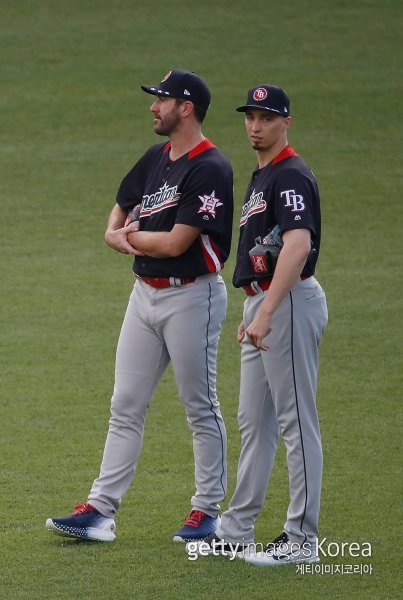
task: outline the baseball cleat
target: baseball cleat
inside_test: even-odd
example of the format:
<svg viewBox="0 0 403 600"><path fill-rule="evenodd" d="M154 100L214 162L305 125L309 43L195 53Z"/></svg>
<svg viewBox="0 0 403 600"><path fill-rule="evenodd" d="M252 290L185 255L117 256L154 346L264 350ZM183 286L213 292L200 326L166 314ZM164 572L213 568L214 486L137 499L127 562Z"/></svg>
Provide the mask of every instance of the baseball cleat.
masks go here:
<svg viewBox="0 0 403 600"><path fill-rule="evenodd" d="M306 542L302 544L291 542L286 532L282 532L281 535L266 546L263 551L258 552L245 556L245 562L258 566L276 566L306 562L317 562L320 560L313 545Z"/></svg>
<svg viewBox="0 0 403 600"><path fill-rule="evenodd" d="M49 518L46 522L46 528L50 531L62 536L101 541L114 541L115 537L116 525L114 519L105 517L90 504L87 502L82 504L75 506L75 510L70 516L61 518Z"/></svg>
<svg viewBox="0 0 403 600"><path fill-rule="evenodd" d="M187 516L184 523L184 526L175 533L173 537L173 541L178 542L189 542L195 540L203 540L207 537L215 532L217 527L220 523L220 517L218 516L214 518L201 511L196 510L192 510Z"/></svg>
<svg viewBox="0 0 403 600"><path fill-rule="evenodd" d="M190 560L194 560L199 556L206 556L210 555L217 556L224 556L232 558L230 559L239 558L243 559L250 551L249 545L251 544L235 542L227 542L213 533L203 540L195 540L186 543L186 551Z"/></svg>

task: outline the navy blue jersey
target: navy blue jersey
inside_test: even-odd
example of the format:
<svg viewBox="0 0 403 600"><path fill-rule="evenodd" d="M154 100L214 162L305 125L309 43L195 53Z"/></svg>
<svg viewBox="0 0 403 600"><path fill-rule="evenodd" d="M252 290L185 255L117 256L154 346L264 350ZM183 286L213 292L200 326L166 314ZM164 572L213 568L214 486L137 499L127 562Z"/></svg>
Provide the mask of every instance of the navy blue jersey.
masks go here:
<svg viewBox="0 0 403 600"><path fill-rule="evenodd" d="M321 224L319 191L314 175L303 159L297 155L291 147L287 146L273 161L264 167L253 172L244 201L240 222L240 234L237 253L236 267L233 277L233 286L238 287L244 286L256 279L248 252L255 246L255 239L259 236L263 239L274 226L278 225L282 234L288 230L300 228L310 229L312 243L317 252L310 264L310 272L302 274L313 275L320 248Z"/></svg>
<svg viewBox="0 0 403 600"><path fill-rule="evenodd" d="M171 231L175 224L185 224L202 229L201 234L181 256L170 258L155 258L147 256L135 257L133 269L137 275L152 277L195 277L221 270L230 252L233 214L233 175L231 165L225 157L207 138L187 154L174 161L169 158L170 142L157 144L150 148L123 179L117 194L117 203L128 212L137 204L141 202L140 219L140 231Z"/></svg>

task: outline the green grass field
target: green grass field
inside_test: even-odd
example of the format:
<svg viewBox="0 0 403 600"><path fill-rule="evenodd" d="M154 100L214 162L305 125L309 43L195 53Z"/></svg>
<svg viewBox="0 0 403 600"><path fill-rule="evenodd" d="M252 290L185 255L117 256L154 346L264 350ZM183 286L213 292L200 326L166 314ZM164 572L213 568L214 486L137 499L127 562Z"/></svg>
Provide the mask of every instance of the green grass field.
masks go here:
<svg viewBox="0 0 403 600"><path fill-rule="evenodd" d="M22 599L212 598L397 599L401 585L401 409L401 286L401 157L403 124L401 54L403 5L397 0L293 0L283 4L268 0L140 3L135 0L13 0L0 6L1 72L1 209L0 598ZM107 426L117 337L132 283L130 258L112 252L102 242L105 223L122 176L155 139L149 109L150 97L140 91L140 83L155 83L172 67L194 69L204 76L213 91L213 102L204 130L231 160L235 171L237 208L234 229L236 246L239 209L255 158L248 146L241 116L233 109L244 101L247 88L260 82L277 82L291 94L294 123L288 139L314 169L321 189L324 233L318 276L327 292L330 320L322 346L318 400L325 458L320 535L334 542L371 542L374 554L370 559L326 558L324 564L372 564L372 575L299 575L293 566L277 570L252 568L242 562L210 557L189 562L182 546L172 544L171 536L187 513L193 488L192 441L169 369L160 384L148 416L144 448L135 480L118 514L118 540L112 545L93 544L54 537L43 528L47 517L68 513L73 505L84 500L99 468ZM234 490L239 443L236 421L240 355L234 338L242 307L243 295L230 286L235 250L224 272L229 292L229 312L220 344L218 389L229 436L229 494ZM264 510L257 523L257 540L268 541L281 531L288 501L287 472L281 446Z"/></svg>

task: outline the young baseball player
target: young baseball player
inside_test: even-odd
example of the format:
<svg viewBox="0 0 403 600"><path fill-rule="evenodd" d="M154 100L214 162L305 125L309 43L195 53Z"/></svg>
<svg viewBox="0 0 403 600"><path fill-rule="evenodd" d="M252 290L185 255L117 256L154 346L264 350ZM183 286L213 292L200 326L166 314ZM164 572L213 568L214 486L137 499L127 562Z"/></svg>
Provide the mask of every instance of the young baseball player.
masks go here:
<svg viewBox="0 0 403 600"><path fill-rule="evenodd" d="M322 463L321 441L315 400L318 368L318 346L327 321L326 297L314 274L320 248L321 226L318 186L312 171L287 142L287 132L291 124L289 97L280 87L264 84L249 90L246 104L236 110L245 113L246 131L250 142L257 155L258 165L251 177L244 201L240 222L240 235L233 284L246 292L243 319L238 330L238 340L241 345L241 380L238 418L242 441L235 492L216 532L206 539L212 552L233 554L234 548L251 564L268 566L318 560L316 548L320 502ZM263 504L275 455L279 432L285 442L289 475L290 502L284 531L261 551L254 551L254 524ZM189 543L187 551L195 549Z"/></svg>
<svg viewBox="0 0 403 600"><path fill-rule="evenodd" d="M157 85L140 87L155 98L150 109L154 119L154 131L170 140L152 146L125 176L117 194L117 202L110 214L105 239L110 248L135 256L133 268L136 279L122 327L117 349L114 392L112 397L109 429L99 476L94 482L87 501L77 506L71 516L47 519L46 525L49 530L61 535L104 541L115 540L115 514L134 476L142 445L145 415L155 389L168 364L172 360L175 379L193 437L196 491L191 500L191 510L183 526L173 536L174 541L201 539L214 532L218 523L219 503L226 493L226 433L216 393L216 355L221 328L226 312L227 293L220 272L230 252L233 209L233 176L230 164L220 151L202 134L201 125L210 103L210 92L204 81L192 71L172 70Z"/></svg>

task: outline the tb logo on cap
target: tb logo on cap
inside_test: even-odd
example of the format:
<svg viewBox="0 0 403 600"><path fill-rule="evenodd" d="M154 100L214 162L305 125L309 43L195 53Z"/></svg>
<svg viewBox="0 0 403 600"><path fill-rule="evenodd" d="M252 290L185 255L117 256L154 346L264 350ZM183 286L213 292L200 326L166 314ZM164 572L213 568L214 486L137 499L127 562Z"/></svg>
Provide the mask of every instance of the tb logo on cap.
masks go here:
<svg viewBox="0 0 403 600"><path fill-rule="evenodd" d="M255 90L253 94L253 99L256 101L260 101L264 100L267 96L267 90L264 88L259 88Z"/></svg>

